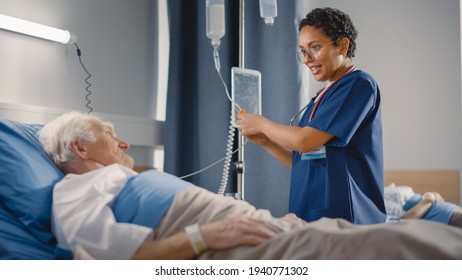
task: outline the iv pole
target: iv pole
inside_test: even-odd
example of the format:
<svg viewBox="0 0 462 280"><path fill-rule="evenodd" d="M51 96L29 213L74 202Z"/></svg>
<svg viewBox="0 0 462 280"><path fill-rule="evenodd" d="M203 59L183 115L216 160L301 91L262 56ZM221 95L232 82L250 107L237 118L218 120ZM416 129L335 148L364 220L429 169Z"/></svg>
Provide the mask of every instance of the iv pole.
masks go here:
<svg viewBox="0 0 462 280"><path fill-rule="evenodd" d="M233 163L232 167L237 174L237 189L238 199L245 200L245 186L244 188L245 182L244 177L245 169L244 154L244 150L245 136L238 134L238 148L239 146L238 155L238 162ZM245 68L245 0L240 0L239 5L239 68ZM275 19L266 13L277 15L277 9L272 10L268 10L260 15L265 18L265 23L272 26ZM262 11L262 2L260 2L260 7L261 11ZM273 4L276 4L276 0L274 0Z"/></svg>
<svg viewBox="0 0 462 280"><path fill-rule="evenodd" d="M244 155L244 148L243 144L245 140L243 135L238 134L238 148L239 146L238 155L238 161L235 165L234 168L237 174L237 192L241 200L245 200L245 194L244 196L245 187L244 174L245 170ZM239 67L244 69L245 65L245 0L240 0L240 4L239 19Z"/></svg>

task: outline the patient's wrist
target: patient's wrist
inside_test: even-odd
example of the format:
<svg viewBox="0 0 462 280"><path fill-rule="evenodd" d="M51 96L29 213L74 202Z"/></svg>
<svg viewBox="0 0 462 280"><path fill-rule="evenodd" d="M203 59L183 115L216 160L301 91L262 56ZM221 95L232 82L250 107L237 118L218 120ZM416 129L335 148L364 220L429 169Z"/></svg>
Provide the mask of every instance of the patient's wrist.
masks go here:
<svg viewBox="0 0 462 280"><path fill-rule="evenodd" d="M207 246L203 238L198 224L192 224L194 225L187 226L185 229L186 234L189 241L196 255L197 256L201 254L206 251L207 251Z"/></svg>

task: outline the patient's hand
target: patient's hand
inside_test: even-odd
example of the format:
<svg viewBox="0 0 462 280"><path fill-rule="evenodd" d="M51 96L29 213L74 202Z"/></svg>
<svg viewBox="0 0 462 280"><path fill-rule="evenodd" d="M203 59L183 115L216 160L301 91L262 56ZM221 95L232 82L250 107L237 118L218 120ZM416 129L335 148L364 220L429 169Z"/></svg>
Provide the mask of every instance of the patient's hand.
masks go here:
<svg viewBox="0 0 462 280"><path fill-rule="evenodd" d="M422 200L434 203L435 202L443 202L444 200L444 199L439 193L435 192L427 192L423 194L422 199Z"/></svg>
<svg viewBox="0 0 462 280"><path fill-rule="evenodd" d="M200 226L201 232L205 242L209 250L220 250L232 248L245 245L257 245L276 235L276 232L262 220L243 215L239 215L234 217Z"/></svg>
<svg viewBox="0 0 462 280"><path fill-rule="evenodd" d="M294 214L293 213L289 213L282 217L281 218L281 219L290 223L295 224L304 225L309 224L306 221L300 218Z"/></svg>

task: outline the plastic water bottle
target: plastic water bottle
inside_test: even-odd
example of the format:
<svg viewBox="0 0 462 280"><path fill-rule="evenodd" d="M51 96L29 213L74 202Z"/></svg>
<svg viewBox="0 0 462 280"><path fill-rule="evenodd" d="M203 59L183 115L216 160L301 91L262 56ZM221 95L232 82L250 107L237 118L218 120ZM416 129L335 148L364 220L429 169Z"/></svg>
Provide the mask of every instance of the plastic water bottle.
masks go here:
<svg viewBox="0 0 462 280"><path fill-rule="evenodd" d="M218 48L221 42L220 40L225 34L225 9L224 0L206 0L206 31L207 37L211 39L211 42L214 48Z"/></svg>
<svg viewBox="0 0 462 280"><path fill-rule="evenodd" d="M277 0L260 0L260 14L263 19L264 17L265 24L271 27L274 23L274 18L277 17Z"/></svg>

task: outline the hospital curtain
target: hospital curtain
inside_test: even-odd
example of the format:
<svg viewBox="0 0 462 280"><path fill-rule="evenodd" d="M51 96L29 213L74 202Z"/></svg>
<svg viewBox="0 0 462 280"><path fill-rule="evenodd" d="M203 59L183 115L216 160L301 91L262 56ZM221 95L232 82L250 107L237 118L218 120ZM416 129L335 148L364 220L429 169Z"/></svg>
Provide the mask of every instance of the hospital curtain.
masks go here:
<svg viewBox="0 0 462 280"><path fill-rule="evenodd" d="M213 49L205 31L205 0L169 0L170 44L170 54L167 111L164 136L165 146L165 171L180 176L199 170L225 156L231 106L219 77L215 69L212 53ZM300 108L301 72L294 55L298 47L298 14L304 14L308 11L299 11L301 1L278 1L278 15L273 26L266 26L259 12L259 0L250 1L246 0L245 5L245 68L259 70L262 74L262 112L265 117L285 125ZM290 178L290 171L257 146L249 142L245 146L245 199L257 207L270 209L275 215L281 215L287 212ZM226 33L220 46L221 72L230 92L230 68L239 65L239 0L225 0ZM222 177L223 161L206 171L185 179L214 193L218 191ZM235 174L231 171L229 175L228 191L236 186Z"/></svg>

